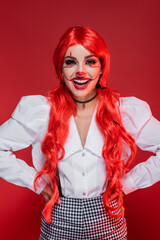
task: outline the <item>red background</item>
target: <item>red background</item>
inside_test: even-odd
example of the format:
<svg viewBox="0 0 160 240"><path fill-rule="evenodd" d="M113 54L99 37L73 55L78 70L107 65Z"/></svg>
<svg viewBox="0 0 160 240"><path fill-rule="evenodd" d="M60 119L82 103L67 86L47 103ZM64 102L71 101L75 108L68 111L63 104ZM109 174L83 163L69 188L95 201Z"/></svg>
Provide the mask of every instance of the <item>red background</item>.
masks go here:
<svg viewBox="0 0 160 240"><path fill-rule="evenodd" d="M160 53L160 7L157 1L150 0L146 1L109 0L89 1L84 0L78 1L31 0L25 1L13 0L0 2L0 26L1 30L0 43L0 79L1 83L0 94L0 124L9 118L16 105L22 96L34 94L44 94L50 89L58 85L55 75L52 62L52 55L59 38L68 27L76 25L84 25L92 27L96 30L103 36L107 43L111 57L111 69L109 85L120 92L122 96L135 96L145 100L150 104L153 114L157 118L159 118L160 109L159 104L159 94L160 86L159 81L160 69L159 65ZM42 200L39 196L27 189L18 187L4 181L0 180L1 195L0 200L0 239L7 240L11 239L22 240L37 240L39 236L40 222L41 211L43 207ZM142 239L149 240L156 240L160 239L159 225L160 205L159 207L160 198L159 183L156 183L153 187L135 192L125 197L126 216L128 223L128 240L138 240ZM17 155L31 164L31 157L29 149L17 153ZM150 154L138 151L134 164L140 161L145 161Z"/></svg>

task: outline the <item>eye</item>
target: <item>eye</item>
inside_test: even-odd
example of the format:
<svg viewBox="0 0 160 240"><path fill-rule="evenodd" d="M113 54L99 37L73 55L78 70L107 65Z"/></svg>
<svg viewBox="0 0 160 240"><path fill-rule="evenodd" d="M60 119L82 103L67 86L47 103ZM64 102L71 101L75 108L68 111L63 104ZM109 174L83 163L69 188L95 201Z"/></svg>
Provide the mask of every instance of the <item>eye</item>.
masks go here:
<svg viewBox="0 0 160 240"><path fill-rule="evenodd" d="M73 60L66 60L65 63L67 65L73 65L77 63Z"/></svg>
<svg viewBox="0 0 160 240"><path fill-rule="evenodd" d="M88 60L87 59L86 64L91 65L97 64L96 63L96 61L94 60L90 60L92 59Z"/></svg>

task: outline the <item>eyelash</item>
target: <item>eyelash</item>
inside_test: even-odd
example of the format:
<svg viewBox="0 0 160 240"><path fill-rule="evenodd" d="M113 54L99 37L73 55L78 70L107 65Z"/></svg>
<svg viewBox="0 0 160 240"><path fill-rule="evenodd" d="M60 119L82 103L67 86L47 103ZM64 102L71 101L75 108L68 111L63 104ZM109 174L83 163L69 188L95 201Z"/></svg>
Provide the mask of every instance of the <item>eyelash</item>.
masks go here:
<svg viewBox="0 0 160 240"><path fill-rule="evenodd" d="M66 60L65 63L67 65L72 65L76 64L76 61L72 60ZM88 65L92 65L96 64L96 61L94 60L87 60L86 63L88 62Z"/></svg>
<svg viewBox="0 0 160 240"><path fill-rule="evenodd" d="M92 65L96 64L96 61L94 60L87 60L87 62L91 65Z"/></svg>
<svg viewBox="0 0 160 240"><path fill-rule="evenodd" d="M65 63L67 65L71 65L75 64L75 61L73 60L66 60Z"/></svg>

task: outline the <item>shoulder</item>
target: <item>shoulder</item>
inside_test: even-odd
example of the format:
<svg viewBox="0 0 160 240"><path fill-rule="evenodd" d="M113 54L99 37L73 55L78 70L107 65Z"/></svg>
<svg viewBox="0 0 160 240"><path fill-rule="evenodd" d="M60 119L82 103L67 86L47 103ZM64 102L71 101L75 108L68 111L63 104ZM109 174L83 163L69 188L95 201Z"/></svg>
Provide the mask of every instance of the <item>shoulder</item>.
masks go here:
<svg viewBox="0 0 160 240"><path fill-rule="evenodd" d="M133 137L136 137L138 133L140 130L152 116L152 114L149 105L144 101L135 97L124 97L120 98L120 111L122 119L122 122L127 131L131 133Z"/></svg>
<svg viewBox="0 0 160 240"><path fill-rule="evenodd" d="M20 100L18 104L18 106L20 105L33 107L42 105L45 106L46 104L46 106L48 105L48 101L47 98L41 95L29 95L27 96L23 96Z"/></svg>
<svg viewBox="0 0 160 240"><path fill-rule="evenodd" d="M25 123L25 125L34 125L34 121L35 123L35 125L38 121L40 122L44 122L48 120L49 116L50 106L49 102L47 98L41 95L28 95L30 96L26 96L22 97L12 114L12 118L22 123Z"/></svg>
<svg viewBox="0 0 160 240"><path fill-rule="evenodd" d="M142 113L146 115L150 115L151 113L150 107L149 107L148 103L138 98L134 97L121 97L120 100L120 110L122 113L128 111L134 113L139 113L143 114Z"/></svg>

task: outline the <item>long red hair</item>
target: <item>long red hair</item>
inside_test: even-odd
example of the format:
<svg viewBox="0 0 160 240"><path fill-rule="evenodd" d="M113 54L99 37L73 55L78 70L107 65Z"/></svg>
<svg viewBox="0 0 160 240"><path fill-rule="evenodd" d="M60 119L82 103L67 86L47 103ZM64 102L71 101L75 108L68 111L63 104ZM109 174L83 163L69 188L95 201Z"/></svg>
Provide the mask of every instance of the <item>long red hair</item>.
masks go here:
<svg viewBox="0 0 160 240"><path fill-rule="evenodd" d="M69 46L80 44L100 58L102 69L102 73L97 84L98 102L96 117L96 121L99 129L104 137L104 143L102 151L102 155L106 165L106 172L107 176L106 185L106 189L103 198L106 208L110 215L117 217L121 216L123 213L122 209L123 203L122 187L119 179L124 175L136 152L136 146L134 141L131 136L127 133L122 124L119 107L119 99L120 97L118 93L107 87L107 83L110 66L110 58L105 41L103 39L96 31L88 27L81 27L77 26L68 29L61 38L54 53L54 64L58 79L62 82L64 81L61 71L64 55ZM59 197L58 183L59 179L58 176L57 163L65 156L64 144L67 138L69 129L69 120L71 116L76 114L76 105L71 96L69 91L65 85L61 85L51 91L49 100L51 105L50 116L47 133L43 142L42 141L41 150L46 157L46 161L42 169L37 174L35 180L35 189L38 179L44 174L48 174L52 180L54 192L50 200L46 205L44 211L44 216L47 221L51 223L51 211L54 204ZM122 159L122 147L127 145L130 149L130 155L126 158ZM110 206L110 202L115 196L117 199L117 207L114 208Z"/></svg>

